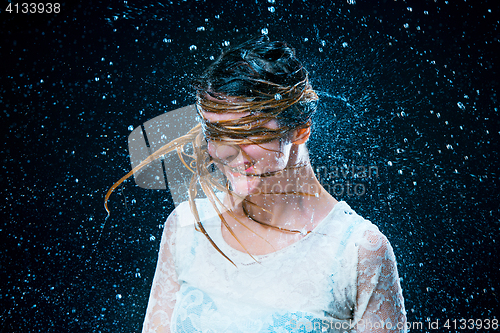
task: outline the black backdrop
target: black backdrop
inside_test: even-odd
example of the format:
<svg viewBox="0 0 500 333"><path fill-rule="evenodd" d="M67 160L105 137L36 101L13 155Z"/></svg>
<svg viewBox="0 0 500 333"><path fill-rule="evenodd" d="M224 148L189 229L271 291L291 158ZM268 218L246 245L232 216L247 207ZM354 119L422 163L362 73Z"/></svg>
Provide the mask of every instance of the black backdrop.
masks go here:
<svg viewBox="0 0 500 333"><path fill-rule="evenodd" d="M194 1L133 2L93 1L61 3L61 12L24 14L22 4L9 13L5 1L1 7L0 96L2 136L1 157L1 321L0 332L139 332L146 307L163 223L173 207L168 191L143 190L130 181L111 198L112 216L104 223L103 195L109 186L130 169L126 142L131 129L167 111L193 103L194 97L188 83L225 47L261 33L292 44L309 71L322 100L309 146L313 163L317 171L330 173L321 180L339 199L347 201L358 213L373 221L388 236L396 252L409 321L425 323L423 331L430 331L427 321L462 319L493 319L498 313L498 253L499 208L498 145L499 140L498 97L499 5L494 1L360 1L303 1L259 0L230 2ZM379 174L359 179L346 170L353 166L377 166ZM336 191L355 183L363 185L363 195ZM336 177L331 170L344 170L344 176Z"/></svg>

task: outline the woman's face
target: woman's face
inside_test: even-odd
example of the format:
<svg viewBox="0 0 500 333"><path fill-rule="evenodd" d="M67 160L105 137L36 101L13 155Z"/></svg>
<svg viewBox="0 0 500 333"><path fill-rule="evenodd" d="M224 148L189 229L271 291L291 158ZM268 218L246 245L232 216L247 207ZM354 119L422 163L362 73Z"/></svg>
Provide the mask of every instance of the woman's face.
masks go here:
<svg viewBox="0 0 500 333"><path fill-rule="evenodd" d="M218 168L220 169L231 183L233 191L244 196L252 194L271 192L272 185L280 179L275 177L257 177L251 175L260 175L266 173L280 171L284 169L288 166L290 158L290 151L292 144L284 138L282 139L276 139L268 143L258 144L232 145L225 142L213 140L208 140L208 152L214 159ZM230 113L220 114L208 112L203 112L203 116L211 122L222 120L238 119L247 115L250 113ZM272 129L277 129L278 125L276 120L271 120L263 126Z"/></svg>

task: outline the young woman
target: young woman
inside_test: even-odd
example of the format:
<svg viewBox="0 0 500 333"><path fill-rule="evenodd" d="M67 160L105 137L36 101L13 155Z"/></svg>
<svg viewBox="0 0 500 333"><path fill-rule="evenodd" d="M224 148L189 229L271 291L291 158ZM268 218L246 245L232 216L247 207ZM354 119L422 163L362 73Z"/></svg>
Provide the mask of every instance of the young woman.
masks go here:
<svg viewBox="0 0 500 333"><path fill-rule="evenodd" d="M200 124L185 136L156 153L151 160L177 148L185 165L193 171L189 201L179 205L168 218L164 228L157 266L143 328L144 332L404 332L406 321L403 299L393 251L388 241L372 223L359 216L344 202L339 202L325 191L315 176L309 160L306 142L311 132L311 117L316 108L318 98L308 81L308 73L296 58L293 49L283 42L271 42L264 36L225 51L195 83ZM206 199L196 199L196 182L203 189ZM183 148L189 141L194 154L187 155ZM190 164L185 161L188 157L194 159Z"/></svg>

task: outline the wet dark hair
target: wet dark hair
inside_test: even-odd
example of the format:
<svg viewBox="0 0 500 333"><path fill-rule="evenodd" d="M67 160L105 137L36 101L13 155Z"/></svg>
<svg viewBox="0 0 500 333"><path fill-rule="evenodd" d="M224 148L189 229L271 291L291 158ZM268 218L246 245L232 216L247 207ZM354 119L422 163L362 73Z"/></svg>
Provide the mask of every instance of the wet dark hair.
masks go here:
<svg viewBox="0 0 500 333"><path fill-rule="evenodd" d="M294 49L282 41L270 41L266 35L262 35L237 46L225 50L217 60L198 78L194 80L193 86L202 102L207 95L213 98L221 99L225 96L236 97L249 102L242 106L248 111L264 113L274 112L275 119L290 130L310 122L311 117L316 110L318 97L311 88L308 79L308 72L296 57ZM232 109L236 110L233 103L232 108L227 109L225 103L221 103L225 112L231 112Z"/></svg>

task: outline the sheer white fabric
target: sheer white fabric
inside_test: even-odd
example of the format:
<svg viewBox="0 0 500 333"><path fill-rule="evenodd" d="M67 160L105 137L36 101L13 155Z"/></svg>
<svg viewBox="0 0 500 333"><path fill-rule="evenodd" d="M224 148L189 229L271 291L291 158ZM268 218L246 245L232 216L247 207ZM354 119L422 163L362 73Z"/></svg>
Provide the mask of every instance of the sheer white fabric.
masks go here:
<svg viewBox="0 0 500 333"><path fill-rule="evenodd" d="M174 308L176 301L176 293L180 287L177 279L177 275L175 269L174 255L175 247L174 237L178 219L177 210L174 210L166 221L161 241L159 254L156 271L154 277L143 328L143 332L147 333L152 332L170 332L170 325Z"/></svg>
<svg viewBox="0 0 500 333"><path fill-rule="evenodd" d="M237 268L215 250L202 233L196 231L193 226L194 220L187 203L180 204L167 220L162 240L158 262L142 333L159 332L384 332L405 332L406 314L393 251L388 241L372 223L360 217L344 202L337 203L329 214L311 233L292 245L267 255L254 256L257 262L247 254L235 250L224 241L221 231L221 222L207 200L199 200L197 205L204 225L209 234L222 251L232 259Z"/></svg>

